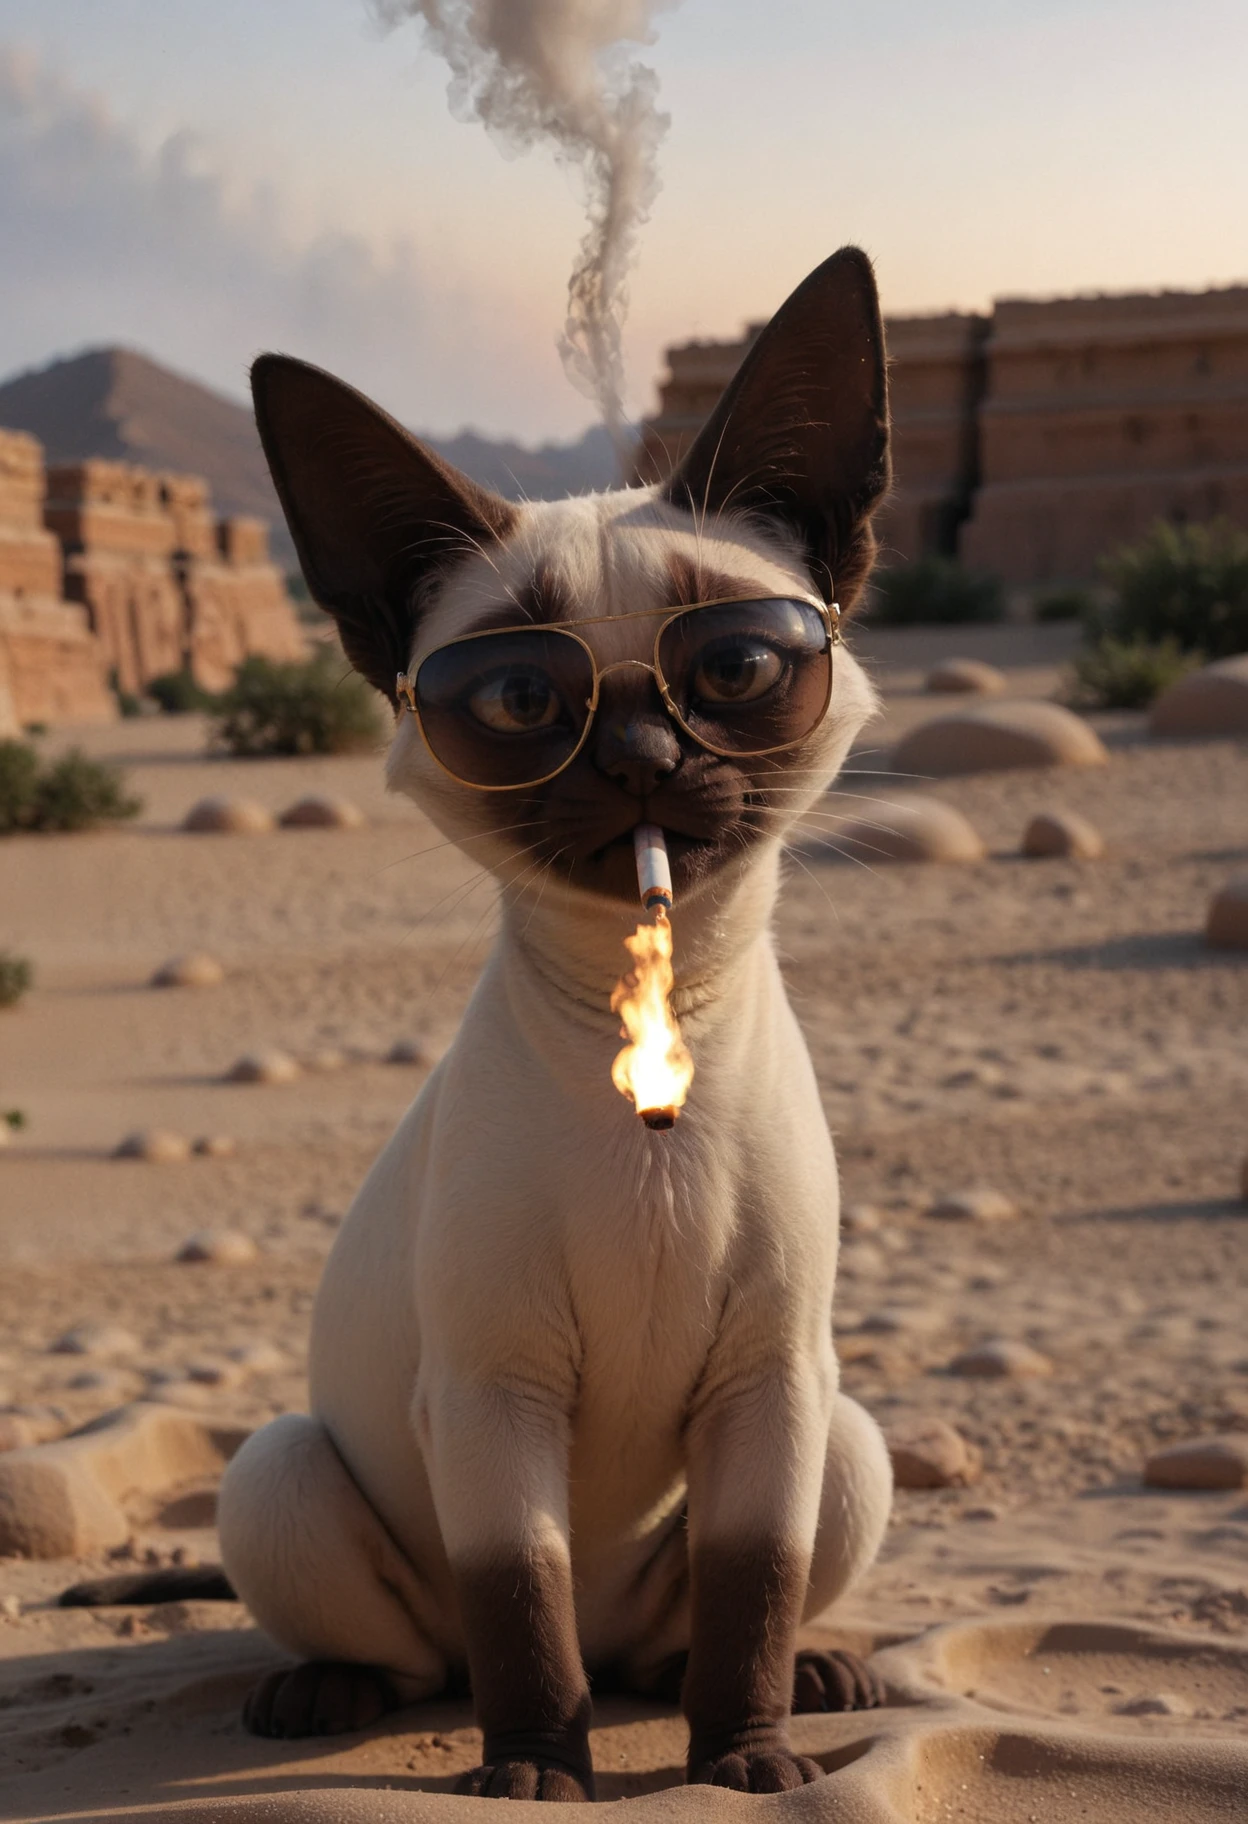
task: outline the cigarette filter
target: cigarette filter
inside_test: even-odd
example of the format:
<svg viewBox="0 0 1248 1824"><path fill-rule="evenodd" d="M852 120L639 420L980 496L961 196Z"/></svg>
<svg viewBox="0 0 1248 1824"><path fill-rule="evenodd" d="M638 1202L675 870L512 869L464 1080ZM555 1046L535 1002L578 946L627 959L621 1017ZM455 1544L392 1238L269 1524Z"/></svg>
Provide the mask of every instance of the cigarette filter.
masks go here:
<svg viewBox="0 0 1248 1824"><path fill-rule="evenodd" d="M638 824L633 832L640 898L646 910L652 912L659 908L670 911L673 904L672 880L664 836L661 827L650 824Z"/></svg>

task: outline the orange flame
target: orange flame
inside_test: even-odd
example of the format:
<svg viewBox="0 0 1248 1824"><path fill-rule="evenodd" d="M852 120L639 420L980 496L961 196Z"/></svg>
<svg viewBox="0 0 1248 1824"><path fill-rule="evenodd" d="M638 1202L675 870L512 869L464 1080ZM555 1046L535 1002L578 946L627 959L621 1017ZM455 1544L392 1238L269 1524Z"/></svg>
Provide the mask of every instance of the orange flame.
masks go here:
<svg viewBox="0 0 1248 1824"><path fill-rule="evenodd" d="M622 1019L622 1036L629 1041L612 1062L612 1080L621 1094L631 1099L639 1115L650 1126L661 1129L672 1126L685 1100L695 1069L668 1001L674 982L672 966L672 930L661 905L653 924L643 924L624 942L635 963L613 991L610 1006Z"/></svg>

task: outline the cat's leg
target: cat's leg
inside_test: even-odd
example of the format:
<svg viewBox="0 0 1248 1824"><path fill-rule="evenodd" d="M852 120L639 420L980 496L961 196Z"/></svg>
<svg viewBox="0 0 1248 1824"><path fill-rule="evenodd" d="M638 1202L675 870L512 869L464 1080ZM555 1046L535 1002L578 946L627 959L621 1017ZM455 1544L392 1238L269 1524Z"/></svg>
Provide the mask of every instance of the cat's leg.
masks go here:
<svg viewBox="0 0 1248 1824"><path fill-rule="evenodd" d="M243 1718L255 1733L274 1736L332 1734L365 1727L387 1711L438 1693L446 1685L446 1662L420 1627L421 1589L417 1575L351 1477L325 1428L313 1418L284 1414L250 1437L228 1467L219 1496L218 1521L224 1565L232 1584L264 1630L306 1663L268 1676L248 1695Z"/></svg>

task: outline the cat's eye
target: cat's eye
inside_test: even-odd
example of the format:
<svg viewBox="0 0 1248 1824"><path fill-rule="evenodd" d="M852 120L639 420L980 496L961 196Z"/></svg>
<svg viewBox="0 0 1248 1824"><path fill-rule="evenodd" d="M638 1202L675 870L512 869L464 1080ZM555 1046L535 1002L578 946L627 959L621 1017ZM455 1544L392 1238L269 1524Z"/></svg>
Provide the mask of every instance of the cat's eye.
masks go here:
<svg viewBox="0 0 1248 1824"><path fill-rule="evenodd" d="M477 721L496 734L507 735L530 734L553 725L560 719L561 704L549 677L537 668L513 666L496 672L482 680L466 699L466 708Z"/></svg>
<svg viewBox="0 0 1248 1824"><path fill-rule="evenodd" d="M692 696L709 707L717 704L738 705L757 700L775 687L784 674L784 662L780 655L761 640L725 639L714 643L701 654L691 679Z"/></svg>

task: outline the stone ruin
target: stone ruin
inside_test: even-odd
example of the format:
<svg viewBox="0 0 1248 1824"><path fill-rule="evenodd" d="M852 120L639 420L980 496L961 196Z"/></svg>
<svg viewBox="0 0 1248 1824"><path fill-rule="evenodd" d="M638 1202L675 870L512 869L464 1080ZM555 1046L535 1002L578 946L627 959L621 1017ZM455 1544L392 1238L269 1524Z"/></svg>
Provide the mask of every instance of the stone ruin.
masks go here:
<svg viewBox="0 0 1248 1824"><path fill-rule="evenodd" d="M44 470L41 445L25 433L0 431L0 734L14 734L32 722L108 720L118 713L110 682L136 696L156 676L185 669L207 690L226 688L240 660L253 653L283 660L302 658L306 645L280 570L268 560L266 525L259 519L214 516L207 483L195 476L159 474L123 462L88 460Z"/></svg>
<svg viewBox="0 0 1248 1824"><path fill-rule="evenodd" d="M1158 519L1203 520L1223 515L1248 526L1248 286L1196 292L997 302L990 315L955 313L887 320L896 485L877 522L884 562L952 554L1018 588L1094 579L1099 559L1120 544L1137 539ZM659 412L644 424L636 470L640 480L666 476L693 439L760 329L752 324L739 341L687 343L666 350L669 371L659 386Z"/></svg>

